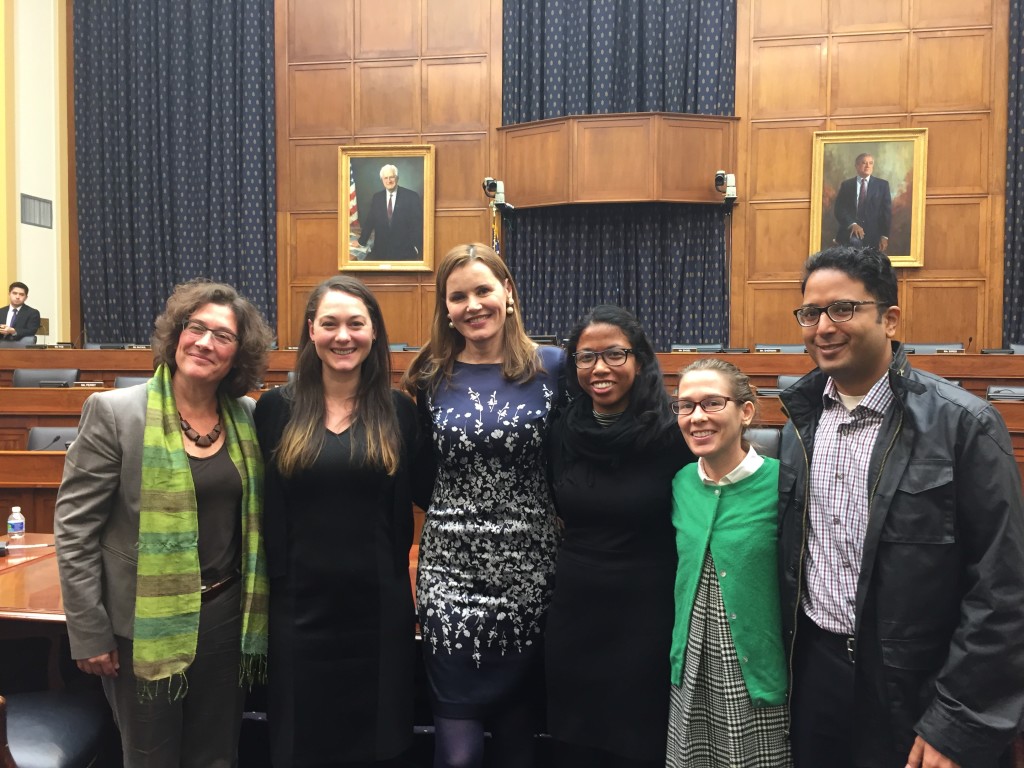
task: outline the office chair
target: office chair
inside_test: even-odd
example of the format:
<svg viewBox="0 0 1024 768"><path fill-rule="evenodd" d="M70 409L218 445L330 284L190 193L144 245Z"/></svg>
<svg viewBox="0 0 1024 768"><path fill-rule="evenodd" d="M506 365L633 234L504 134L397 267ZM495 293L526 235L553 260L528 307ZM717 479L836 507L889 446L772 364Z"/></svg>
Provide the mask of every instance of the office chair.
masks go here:
<svg viewBox="0 0 1024 768"><path fill-rule="evenodd" d="M12 387L69 386L78 379L79 369L13 369Z"/></svg>
<svg viewBox="0 0 1024 768"><path fill-rule="evenodd" d="M1009 347L1013 352L1015 354L1024 354L1024 344L1010 344Z"/></svg>
<svg viewBox="0 0 1024 768"><path fill-rule="evenodd" d="M1011 401L1020 401L1024 400L1024 387L1020 386L1004 386L999 385L988 387L986 393L986 399L990 401L996 401L1000 400Z"/></svg>
<svg viewBox="0 0 1024 768"><path fill-rule="evenodd" d="M10 752L17 765L32 768L87 768L98 764L101 740L109 715L105 700L97 691L73 691L63 690L12 694L6 697L6 708L3 704L5 698L0 696L0 716L5 718Z"/></svg>
<svg viewBox="0 0 1024 768"><path fill-rule="evenodd" d="M800 375L778 375L777 385L780 390L784 390L789 388L803 377Z"/></svg>
<svg viewBox="0 0 1024 768"><path fill-rule="evenodd" d="M31 451L48 450L65 450L72 441L78 436L78 426L36 426L29 429L27 450Z"/></svg>
<svg viewBox="0 0 1024 768"><path fill-rule="evenodd" d="M939 354L947 352L952 352L963 351L964 347L963 343L957 342L951 342L947 343L927 344L904 344L904 351L908 354Z"/></svg>
<svg viewBox="0 0 1024 768"><path fill-rule="evenodd" d="M802 344L769 344L755 344L754 352L777 352L791 354L802 354L806 352L806 347Z"/></svg>
<svg viewBox="0 0 1024 768"><path fill-rule="evenodd" d="M116 376L114 382L114 388L123 388L147 383L151 377L143 376Z"/></svg>
<svg viewBox="0 0 1024 768"><path fill-rule="evenodd" d="M37 335L28 335L16 340L4 342L4 345L13 346L18 346L22 347L34 345L37 343Z"/></svg>
<svg viewBox="0 0 1024 768"><path fill-rule="evenodd" d="M744 436L751 444L759 455L778 459L781 440L781 429L774 427L758 427L756 428L749 428L744 431Z"/></svg>

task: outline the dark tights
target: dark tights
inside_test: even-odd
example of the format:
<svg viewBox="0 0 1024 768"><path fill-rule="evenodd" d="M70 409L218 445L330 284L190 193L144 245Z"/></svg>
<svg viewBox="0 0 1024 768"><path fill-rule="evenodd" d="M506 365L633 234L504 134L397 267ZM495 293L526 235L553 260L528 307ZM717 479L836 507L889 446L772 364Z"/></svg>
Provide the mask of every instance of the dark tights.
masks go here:
<svg viewBox="0 0 1024 768"><path fill-rule="evenodd" d="M486 720L435 717L435 745L434 768L479 768L483 767L485 726L490 729L491 739L489 767L494 768L531 768L535 762L534 745L535 726L532 709L526 700L521 699Z"/></svg>

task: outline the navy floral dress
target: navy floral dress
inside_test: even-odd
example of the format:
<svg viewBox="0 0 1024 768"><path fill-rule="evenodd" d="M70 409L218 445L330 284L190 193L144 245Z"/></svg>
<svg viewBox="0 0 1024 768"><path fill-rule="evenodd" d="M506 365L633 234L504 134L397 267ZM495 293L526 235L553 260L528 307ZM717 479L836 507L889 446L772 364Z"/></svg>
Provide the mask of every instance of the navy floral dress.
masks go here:
<svg viewBox="0 0 1024 768"><path fill-rule="evenodd" d="M421 412L428 420L437 475L421 538L417 584L418 611L435 714L448 717L484 717L493 706L516 694L536 672L544 616L550 601L557 541L554 507L545 472L544 439L549 417L560 387L564 356L560 348L540 347L543 370L530 382L519 384L505 381L499 364L455 364L452 381L421 397Z"/></svg>

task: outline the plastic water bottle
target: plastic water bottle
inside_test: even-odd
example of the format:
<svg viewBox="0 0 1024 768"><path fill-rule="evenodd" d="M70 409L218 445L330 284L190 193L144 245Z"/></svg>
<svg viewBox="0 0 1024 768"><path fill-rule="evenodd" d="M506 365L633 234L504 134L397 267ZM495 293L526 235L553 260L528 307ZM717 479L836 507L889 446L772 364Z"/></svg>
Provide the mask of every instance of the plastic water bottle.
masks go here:
<svg viewBox="0 0 1024 768"><path fill-rule="evenodd" d="M13 506L12 512L7 521L7 532L10 540L23 539L25 534L25 518L22 513L20 506Z"/></svg>

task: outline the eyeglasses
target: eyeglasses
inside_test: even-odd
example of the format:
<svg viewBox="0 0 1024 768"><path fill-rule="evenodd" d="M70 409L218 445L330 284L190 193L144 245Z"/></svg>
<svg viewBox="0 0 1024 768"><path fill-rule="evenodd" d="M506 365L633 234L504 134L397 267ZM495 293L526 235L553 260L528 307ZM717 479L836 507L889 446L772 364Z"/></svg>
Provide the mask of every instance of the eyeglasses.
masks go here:
<svg viewBox="0 0 1024 768"><path fill-rule="evenodd" d="M868 305L890 306L887 302L840 300L823 307L810 305L801 307L793 311L798 323L805 327L812 327L817 325L823 312L835 323L847 322L852 319L858 307Z"/></svg>
<svg viewBox="0 0 1024 768"><path fill-rule="evenodd" d="M698 402L687 400L676 400L671 403L671 408L674 414L687 416L693 414L698 404L705 413L712 413L724 410L730 401L737 401L733 398L722 396L710 396Z"/></svg>
<svg viewBox="0 0 1024 768"><path fill-rule="evenodd" d="M615 367L624 365L629 355L633 350L629 348L621 348L615 347L600 352L588 351L578 352L573 355L575 367L581 369L588 369L595 366L599 357L606 365Z"/></svg>
<svg viewBox="0 0 1024 768"><path fill-rule="evenodd" d="M183 331L185 335L198 339L210 333L216 343L222 346L229 346L238 343L239 337L235 334L229 331L220 329L216 330L212 329L197 321L190 320L183 323Z"/></svg>

